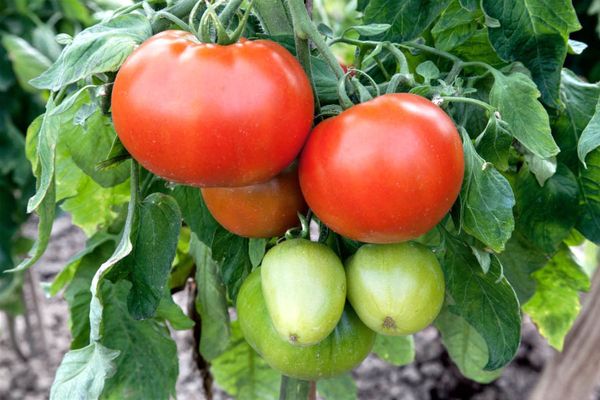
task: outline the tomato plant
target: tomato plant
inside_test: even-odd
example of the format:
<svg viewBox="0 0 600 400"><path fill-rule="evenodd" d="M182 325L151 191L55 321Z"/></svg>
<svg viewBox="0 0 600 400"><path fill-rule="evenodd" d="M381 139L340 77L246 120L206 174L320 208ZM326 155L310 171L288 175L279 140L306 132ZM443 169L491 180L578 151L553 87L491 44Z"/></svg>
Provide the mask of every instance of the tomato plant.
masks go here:
<svg viewBox="0 0 600 400"><path fill-rule="evenodd" d="M265 238L282 235L289 229L298 224L298 213L306 213L307 206L300 189L296 167L291 167L270 180L265 182L247 186L228 188L201 188L203 200L214 218L224 227L235 234L246 237Z"/></svg>
<svg viewBox="0 0 600 400"><path fill-rule="evenodd" d="M319 124L311 135L301 157L299 173L302 190L310 207L324 223L342 235L359 241L375 243L391 243L416 238L433 228L447 213L457 197L463 180L464 162L461 140L452 120L438 107L423 97L412 94L388 94L352 107L338 115Z"/></svg>
<svg viewBox="0 0 600 400"><path fill-rule="evenodd" d="M360 248L347 262L348 298L363 322L373 330L384 335L410 335L423 329L432 322L440 312L444 299L444 275L435 255L426 246L410 242L388 245L366 245Z"/></svg>
<svg viewBox="0 0 600 400"><path fill-rule="evenodd" d="M126 61L117 74L112 91L112 113L115 129L121 141L130 154L147 169L166 179L181 183L199 186L242 186L263 182L275 176L293 161L303 145L312 123L313 99L310 83L297 60L279 44L269 40L241 40L236 44L224 45L199 43L193 34L180 31L164 31L147 40Z"/></svg>
<svg viewBox="0 0 600 400"><path fill-rule="evenodd" d="M600 88L563 67L567 53L575 58L586 46L568 38L581 27L571 3L563 0L392 2L381 0L341 2L342 15L331 15L319 0L310 14L301 0L135 2L105 15L92 27L58 37L65 47L27 83L44 95L45 111L31 122L19 152L25 152L37 182L26 209L39 215L38 235L29 255L13 271L18 273L34 265L45 252L58 205L90 239L47 288L52 296L65 290L74 342L57 371L50 398L64 400L76 392L87 398L173 398L178 371L177 348L167 328L194 331L194 351L208 388L213 380L230 394L243 398L279 398L296 398L314 388L326 399L358 396L348 371L371 351L399 365L413 360L412 338L385 334L411 334L433 321L453 362L466 377L482 383L499 376L518 351L524 312L553 347L560 349L580 310L580 293L589 289L591 269L582 268L571 247L600 245ZM173 302L172 294L185 289L192 301L188 314ZM353 69L344 73L337 56ZM298 162L299 170L279 172ZM344 273L350 282L343 296ZM304 347L288 343L291 335Z"/></svg>
<svg viewBox="0 0 600 400"><path fill-rule="evenodd" d="M274 326L282 338L292 344L301 346L317 344L330 334L337 324L343 311L346 300L346 277L342 263L334 252L327 246L302 239L287 240L271 249L263 257L261 271L265 301Z"/></svg>

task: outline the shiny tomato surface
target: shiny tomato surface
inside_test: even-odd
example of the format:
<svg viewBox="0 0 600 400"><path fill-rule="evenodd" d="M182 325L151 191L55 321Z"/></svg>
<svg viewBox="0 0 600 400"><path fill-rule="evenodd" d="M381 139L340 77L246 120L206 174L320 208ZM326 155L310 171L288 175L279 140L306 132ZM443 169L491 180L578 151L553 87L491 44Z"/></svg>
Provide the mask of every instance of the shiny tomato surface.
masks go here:
<svg viewBox="0 0 600 400"><path fill-rule="evenodd" d="M313 116L313 96L310 83L300 64L285 48L269 40L248 41L243 39L237 43L225 46L199 43L193 34L182 31L165 31L154 36L142 44L126 61L118 72L112 93L112 113L116 131L123 144L135 159L152 172L169 180L190 185L232 187L268 181L291 163L302 147L311 127Z"/></svg>
<svg viewBox="0 0 600 400"><path fill-rule="evenodd" d="M311 134L301 156L299 174L302 191L309 206L324 223L338 233L355 240L373 243L392 243L416 238L433 228L447 213L458 196L463 178L464 166L462 142L452 120L437 106L430 101L417 95L403 93L385 95L352 107L338 115L319 124Z"/></svg>
<svg viewBox="0 0 600 400"><path fill-rule="evenodd" d="M258 238L267 238L284 234L287 230L299 224L298 213L306 213L307 206L300 189L296 167L287 169L267 182L242 187L224 188L202 188L201 191L206 205L213 216L224 228L240 236Z"/></svg>

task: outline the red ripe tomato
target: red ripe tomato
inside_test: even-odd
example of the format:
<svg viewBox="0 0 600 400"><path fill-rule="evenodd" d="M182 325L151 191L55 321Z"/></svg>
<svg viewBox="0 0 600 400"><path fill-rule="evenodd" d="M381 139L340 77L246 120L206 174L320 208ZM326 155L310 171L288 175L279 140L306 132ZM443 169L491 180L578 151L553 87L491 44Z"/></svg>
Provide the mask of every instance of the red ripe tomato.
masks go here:
<svg viewBox="0 0 600 400"><path fill-rule="evenodd" d="M310 83L300 64L288 51L274 42L266 40L247 41L243 39L229 46L199 43L191 33L180 31L164 31L144 42L126 61L118 72L112 94L112 113L116 131L123 144L135 159L152 172L171 181L198 186L242 186L269 180L290 164L300 151L310 130L313 116L313 96Z"/></svg>
<svg viewBox="0 0 600 400"><path fill-rule="evenodd" d="M319 124L312 132L301 156L299 174L302 191L309 206L323 222L335 231L351 239L373 243L390 243L416 238L434 227L450 209L460 191L464 170L462 143L453 122L441 109L425 98L411 94L388 94L350 108L342 113Z"/></svg>
<svg viewBox="0 0 600 400"><path fill-rule="evenodd" d="M286 169L279 175L267 182L243 187L229 188L202 188L201 191L205 202L213 217L226 229L240 236L261 238L265 238L282 235L290 228L299 224L297 212L306 213L307 207L299 186L297 168Z"/></svg>

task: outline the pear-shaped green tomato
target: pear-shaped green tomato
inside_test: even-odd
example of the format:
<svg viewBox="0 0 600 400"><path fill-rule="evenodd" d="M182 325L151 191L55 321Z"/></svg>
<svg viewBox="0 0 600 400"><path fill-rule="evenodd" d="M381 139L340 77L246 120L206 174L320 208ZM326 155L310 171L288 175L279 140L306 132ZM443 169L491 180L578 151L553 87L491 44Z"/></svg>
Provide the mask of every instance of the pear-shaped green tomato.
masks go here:
<svg viewBox="0 0 600 400"><path fill-rule="evenodd" d="M375 338L375 333L363 324L348 303L337 325L332 333L318 344L302 347L293 345L282 339L275 329L272 322L267 309L261 285L260 267L248 277L240 289L237 300L237 314L241 329L247 341L264 359L271 367L290 377L306 380L315 380L332 377L348 371L359 365L371 351Z"/></svg>
<svg viewBox="0 0 600 400"><path fill-rule="evenodd" d="M332 250L325 245L302 239L294 239L285 241L269 250L264 257L261 268L262 286L268 310L275 327L283 339L295 345L304 346L318 343L330 334L341 317L346 299L346 276L342 262Z"/></svg>
<svg viewBox="0 0 600 400"><path fill-rule="evenodd" d="M372 329L384 335L408 335L420 331L431 323L437 316L443 304L445 289L444 276L439 263L431 250L420 244L412 242L406 242L397 244L379 245L364 245L347 261L346 268L349 300L363 322Z"/></svg>

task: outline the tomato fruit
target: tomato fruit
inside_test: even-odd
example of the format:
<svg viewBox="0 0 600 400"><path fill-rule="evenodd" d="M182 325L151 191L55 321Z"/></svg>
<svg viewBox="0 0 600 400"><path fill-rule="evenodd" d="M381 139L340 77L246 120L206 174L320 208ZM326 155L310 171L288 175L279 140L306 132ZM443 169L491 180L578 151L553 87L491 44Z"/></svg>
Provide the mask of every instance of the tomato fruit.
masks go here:
<svg viewBox="0 0 600 400"><path fill-rule="evenodd" d="M443 272L433 252L423 245L412 242L381 245L374 244L364 245L352 256L347 260L346 267L348 286L348 298L362 321L373 330L384 335L408 335L420 331L431 323L437 317L444 302L445 284Z"/></svg>
<svg viewBox="0 0 600 400"><path fill-rule="evenodd" d="M314 380L336 376L350 370L362 362L372 349L376 335L362 323L350 305L347 304L339 322L332 333L319 343L311 346L302 347L293 345L282 339L275 329L271 321L263 295L263 291L261 283L261 267L252 272L243 284L238 295L237 304L238 319L243 333L248 342L265 360L271 367L290 377L307 380Z"/></svg>
<svg viewBox="0 0 600 400"><path fill-rule="evenodd" d="M343 264L334 252L328 246L303 239L294 239L285 241L270 249L264 256L261 267L262 285L265 300L273 325L282 338L295 345L303 346L315 344L326 338L333 330L341 317L346 299L346 277Z"/></svg>
<svg viewBox="0 0 600 400"><path fill-rule="evenodd" d="M297 168L293 167L285 170L277 176L266 182L242 187L224 188L202 188L201 192L206 205L212 215L223 227L239 236L258 238L267 238L284 234L289 229L299 224L298 213L305 213L308 208L301 192L298 180Z"/></svg>
<svg viewBox="0 0 600 400"><path fill-rule="evenodd" d="M223 187L244 186L269 180L289 165L298 154L308 135L313 120L313 96L310 83L298 61L283 47L269 40L250 41L243 39L237 43L225 46L198 42L193 34L181 31L165 31L154 36L142 44L126 61L117 74L112 93L112 115L116 131L124 146L137 161L150 171L169 180L190 185Z"/></svg>
<svg viewBox="0 0 600 400"><path fill-rule="evenodd" d="M300 159L299 175L302 191L309 206L323 222L336 232L355 240L372 243L391 243L416 238L433 228L449 210L459 194L464 172L464 163L462 143L452 120L438 107L428 100L416 95L403 93L385 95L352 107L338 115L319 124L310 135Z"/></svg>

